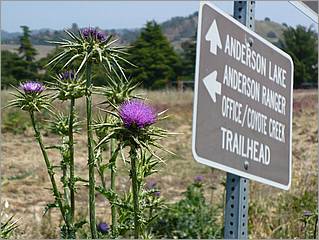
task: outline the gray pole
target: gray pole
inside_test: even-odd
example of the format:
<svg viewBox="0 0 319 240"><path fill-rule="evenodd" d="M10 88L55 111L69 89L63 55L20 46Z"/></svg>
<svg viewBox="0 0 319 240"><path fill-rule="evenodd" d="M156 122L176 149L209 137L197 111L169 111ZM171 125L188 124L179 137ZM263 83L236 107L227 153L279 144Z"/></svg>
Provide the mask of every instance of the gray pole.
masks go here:
<svg viewBox="0 0 319 240"><path fill-rule="evenodd" d="M226 204L224 218L224 239L248 239L248 210L249 204L248 200L249 194L249 180L239 176L227 172L226 191ZM234 1L234 18L249 28L253 30L255 29L255 1Z"/></svg>

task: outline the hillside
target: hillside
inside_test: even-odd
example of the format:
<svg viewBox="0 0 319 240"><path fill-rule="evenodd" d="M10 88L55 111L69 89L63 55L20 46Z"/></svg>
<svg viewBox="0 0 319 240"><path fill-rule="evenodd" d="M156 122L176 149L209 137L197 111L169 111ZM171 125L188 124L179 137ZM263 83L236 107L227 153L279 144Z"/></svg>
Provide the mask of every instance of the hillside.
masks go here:
<svg viewBox="0 0 319 240"><path fill-rule="evenodd" d="M160 24L164 33L174 46L177 49L179 49L182 42L189 39L195 35L197 26L198 18L198 14L197 12L185 17L174 17L169 20ZM256 20L256 32L260 35L276 45L278 44L278 40L282 39L282 35L283 31L287 26L271 21L268 18L264 20ZM34 45L48 45L47 40L56 40L65 36L62 30L39 29L41 30L32 30L32 35L31 40ZM132 43L137 37L141 29L106 29L105 31L112 34L116 36L120 39L120 43L126 45ZM5 31L1 31L1 44L18 44L21 33L10 33ZM72 30L77 30L78 26L76 24L72 24Z"/></svg>
<svg viewBox="0 0 319 240"><path fill-rule="evenodd" d="M280 47L279 42L281 40L283 40L283 32L287 27L287 25L285 24L281 24L267 20L262 21L258 20L257 20L255 24L255 30L258 34L272 43Z"/></svg>

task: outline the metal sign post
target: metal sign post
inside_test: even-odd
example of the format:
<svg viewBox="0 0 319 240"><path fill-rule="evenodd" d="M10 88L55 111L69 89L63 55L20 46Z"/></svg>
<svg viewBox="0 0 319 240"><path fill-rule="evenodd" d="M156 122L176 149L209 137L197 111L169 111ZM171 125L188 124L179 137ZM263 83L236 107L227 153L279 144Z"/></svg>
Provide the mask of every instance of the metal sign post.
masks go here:
<svg viewBox="0 0 319 240"><path fill-rule="evenodd" d="M249 180L245 178L235 175L231 173L227 173L226 188L226 202L224 218L224 239L248 239L248 213L249 203L248 199L249 195ZM255 27L255 1L234 1L234 18L249 28L254 31Z"/></svg>

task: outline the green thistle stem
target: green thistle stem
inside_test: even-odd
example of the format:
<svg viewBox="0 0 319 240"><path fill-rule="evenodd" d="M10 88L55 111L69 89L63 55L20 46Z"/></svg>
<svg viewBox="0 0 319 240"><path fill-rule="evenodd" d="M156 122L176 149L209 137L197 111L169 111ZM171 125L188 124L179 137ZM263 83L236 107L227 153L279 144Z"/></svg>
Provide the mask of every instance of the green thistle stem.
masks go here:
<svg viewBox="0 0 319 240"><path fill-rule="evenodd" d="M104 175L104 171L102 172L103 171L99 172L101 171L98 172L100 175L101 182L103 189L106 189L106 184Z"/></svg>
<svg viewBox="0 0 319 240"><path fill-rule="evenodd" d="M69 123L69 128L68 126L69 133L67 134L69 134L68 138L70 158L70 179L69 183L70 193L71 216L70 220L72 225L73 225L74 221L75 207L75 194L74 177L75 179L74 172L74 145L73 132L74 112L75 100L72 96L70 104Z"/></svg>
<svg viewBox="0 0 319 240"><path fill-rule="evenodd" d="M130 154L131 164L131 169L132 189L133 193L134 213L134 238L137 239L139 238L139 233L140 229L139 218L140 217L139 210L139 191L137 175L137 153L135 147L131 146Z"/></svg>
<svg viewBox="0 0 319 240"><path fill-rule="evenodd" d="M150 207L149 212L149 218L150 220L153 216L153 209L154 208Z"/></svg>
<svg viewBox="0 0 319 240"><path fill-rule="evenodd" d="M317 232L318 220L318 213L315 214L315 220L316 218L315 222L313 235L313 239L316 239Z"/></svg>
<svg viewBox="0 0 319 240"><path fill-rule="evenodd" d="M112 139L110 142L110 158L112 162L111 165L111 189L114 194L116 191L116 157L113 156L114 153L115 155L114 146L114 142ZM113 236L117 236L117 209L115 205L115 204L112 203L111 209L112 223L112 232Z"/></svg>
<svg viewBox="0 0 319 240"><path fill-rule="evenodd" d="M33 111L29 111L33 128L35 133L35 137L39 145L45 162L50 180L52 185L53 193L55 197L55 200L57 203L61 212L63 218L66 224L68 224L65 214L64 208L61 200L61 196L59 191L58 190L56 182L54 177L54 173L50 162L44 145L43 142L40 132L37 125L36 124L34 113Z"/></svg>
<svg viewBox="0 0 319 240"><path fill-rule="evenodd" d="M65 159L65 154L62 154L61 168L62 172L62 176L61 180L63 184L64 201L64 205L67 206L69 206L69 190L67 184L67 162L65 162L69 159ZM65 142L65 137L62 138L63 145L62 147L64 146ZM68 216L67 219L69 220Z"/></svg>
<svg viewBox="0 0 319 240"><path fill-rule="evenodd" d="M87 79L86 84L87 91L86 98L87 122L87 126L88 148L88 156L89 178L89 210L90 226L92 238L95 239L97 238L96 222L95 215L95 188L94 163L93 142L92 119L92 102L91 89L92 85L91 80L91 75L92 67L90 62L88 62L86 66L86 75Z"/></svg>

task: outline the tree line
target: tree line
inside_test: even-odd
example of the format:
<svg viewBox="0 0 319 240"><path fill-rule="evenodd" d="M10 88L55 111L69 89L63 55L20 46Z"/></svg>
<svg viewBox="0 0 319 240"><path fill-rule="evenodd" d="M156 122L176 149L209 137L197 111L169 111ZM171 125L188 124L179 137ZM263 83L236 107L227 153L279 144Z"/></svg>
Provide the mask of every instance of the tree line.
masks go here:
<svg viewBox="0 0 319 240"><path fill-rule="evenodd" d="M179 81L194 81L196 50L196 36L186 41L182 42L180 50L176 50L162 32L161 26L154 21L149 21L142 29L138 37L130 46L127 57L128 61L136 63L139 66L125 65L129 78L135 79L142 82L144 88L153 89L158 89L172 87ZM36 61L35 57L37 53L30 40L30 29L26 26L21 26L23 34L20 38L20 46L17 53L12 52L5 50L1 51L1 68L2 88L6 88L11 85L18 85L19 82L28 80L51 81L50 76L55 74L52 70L45 68L45 64L54 56L57 50L54 51L46 57ZM280 43L281 48L292 57L294 62L294 87L297 88L317 86L318 66L318 50L317 45L318 39L317 34L311 27L307 28L300 25L296 27L287 27L283 34L284 38ZM97 69L97 73L94 79L96 85L103 85L106 79L102 69Z"/></svg>

